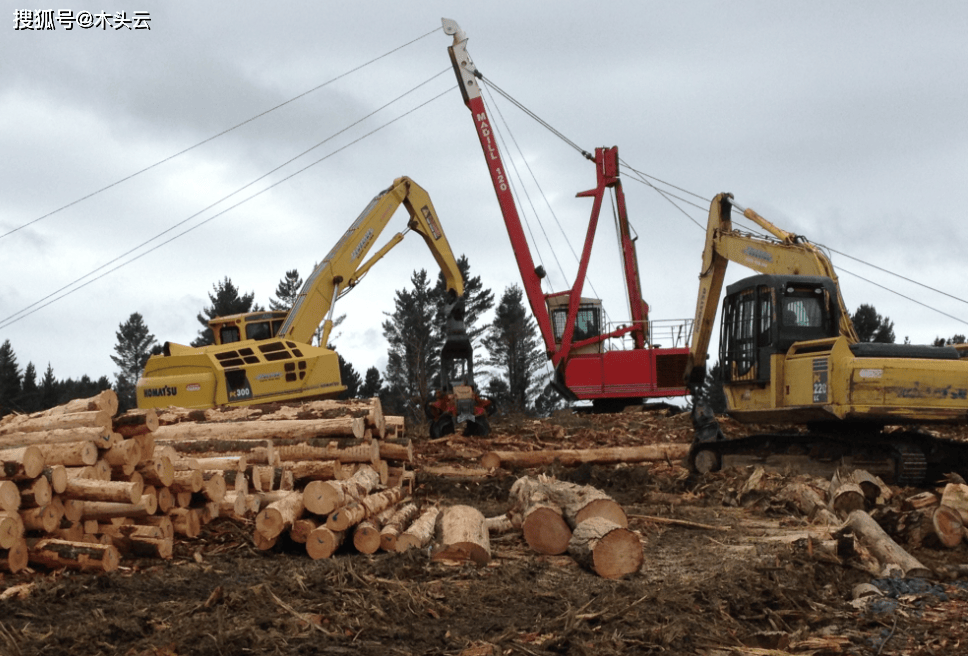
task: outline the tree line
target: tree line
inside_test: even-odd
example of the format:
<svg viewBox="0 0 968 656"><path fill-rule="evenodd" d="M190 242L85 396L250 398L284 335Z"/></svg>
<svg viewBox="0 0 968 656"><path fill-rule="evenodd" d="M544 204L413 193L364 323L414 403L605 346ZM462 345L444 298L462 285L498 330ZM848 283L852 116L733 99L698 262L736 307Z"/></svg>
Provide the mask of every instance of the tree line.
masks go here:
<svg viewBox="0 0 968 656"><path fill-rule="evenodd" d="M444 338L446 286L442 273L433 282L426 269L413 270L408 286L395 291L392 311L385 312L381 328L388 345L386 371L382 372L372 365L362 374L340 354L332 336L326 347L337 352L342 383L346 386L342 398L370 398L378 395L388 413L409 415L412 420L423 421L423 407L442 380L440 351ZM475 351L487 352L483 360L475 355L475 382L488 381L481 391L502 412L547 412L559 402L543 391L545 380L541 372L545 359L535 322L524 305L522 288L514 284L503 290L492 320L485 324L484 317L495 305L495 296L479 277L471 275L468 259L462 255L457 262L464 281L465 325ZM162 353L162 347L138 311L118 326L112 360L117 367L113 382L104 376L93 382L87 375L78 380L56 380L50 363L41 381L32 362L21 371L9 339L0 346L0 414L34 412L113 388L117 392L122 411L136 406L136 384L150 356ZM212 285L208 304L196 316L201 328L190 346L201 347L215 343L208 322L215 317L266 310L257 303L253 292L243 294L228 276ZM290 310L304 284L297 269L286 271L268 304L270 310ZM313 340L318 345L321 328ZM345 316L334 320L337 326Z"/></svg>

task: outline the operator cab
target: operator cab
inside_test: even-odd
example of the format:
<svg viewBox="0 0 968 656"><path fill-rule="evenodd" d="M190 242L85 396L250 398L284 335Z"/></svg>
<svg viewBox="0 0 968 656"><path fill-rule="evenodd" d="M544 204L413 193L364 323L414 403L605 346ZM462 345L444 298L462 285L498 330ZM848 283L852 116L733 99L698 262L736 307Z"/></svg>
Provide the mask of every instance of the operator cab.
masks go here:
<svg viewBox="0 0 968 656"><path fill-rule="evenodd" d="M770 379L770 356L777 353L785 353L794 343L836 337L839 333L839 315L836 286L831 279L819 276L801 276L759 275L744 279L728 287L723 306L720 352L725 382L753 382L767 384Z"/></svg>
<svg viewBox="0 0 968 656"><path fill-rule="evenodd" d="M213 333L215 344L227 344L244 340L265 340L276 336L288 315L288 311L271 311L240 314L212 318L208 323Z"/></svg>
<svg viewBox="0 0 968 656"><path fill-rule="evenodd" d="M602 303L600 299L580 297L572 339L573 344L602 334ZM548 294L546 298L556 344L561 345L567 321L569 297L569 292L562 292L557 294ZM599 341L573 350L575 354L590 353L600 353L603 349L603 343Z"/></svg>

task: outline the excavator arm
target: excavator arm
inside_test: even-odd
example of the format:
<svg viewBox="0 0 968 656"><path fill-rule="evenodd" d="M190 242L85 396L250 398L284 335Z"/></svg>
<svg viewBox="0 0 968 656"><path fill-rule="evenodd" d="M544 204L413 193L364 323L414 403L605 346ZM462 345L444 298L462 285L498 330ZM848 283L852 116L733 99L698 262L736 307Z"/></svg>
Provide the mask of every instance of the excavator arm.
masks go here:
<svg viewBox="0 0 968 656"><path fill-rule="evenodd" d="M355 286L370 269L404 238L405 233L397 233L378 251L364 262L379 236L402 203L409 213L408 228L422 236L443 274L452 303L463 295L463 279L452 251L427 192L410 178L404 176L396 179L392 186L380 193L371 201L305 282L278 335L297 342L308 343L320 325L323 324L322 344L326 344L332 328L332 318L336 299Z"/></svg>
<svg viewBox="0 0 968 656"><path fill-rule="evenodd" d="M721 193L716 196L710 205L694 323L694 330L686 370L687 385L694 396L704 382L708 350L727 268L729 261L741 264L759 273L826 277L832 280L837 289L836 300L839 312L839 332L851 344L859 340L841 294L836 274L828 257L817 247L801 236L787 232L774 225L750 209L744 210L743 215L768 232L773 238L765 238L738 231L732 227L731 214L733 205L731 194Z"/></svg>

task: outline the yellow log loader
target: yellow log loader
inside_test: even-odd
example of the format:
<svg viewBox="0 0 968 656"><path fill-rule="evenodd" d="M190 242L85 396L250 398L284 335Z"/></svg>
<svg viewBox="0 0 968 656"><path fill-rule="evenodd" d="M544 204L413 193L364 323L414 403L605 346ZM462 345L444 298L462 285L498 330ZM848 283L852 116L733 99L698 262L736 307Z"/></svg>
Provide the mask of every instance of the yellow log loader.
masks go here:
<svg viewBox="0 0 968 656"><path fill-rule="evenodd" d="M444 376L443 386L427 406L435 435L453 431L458 423L466 422L465 432L487 434L487 401L479 397L473 380L472 349L463 321L463 278L428 193L408 177L401 177L377 196L367 206L305 282L290 311L258 312L213 318L210 322L215 344L198 348L165 342L162 355L151 356L137 385L138 408L177 406L188 408L209 408L222 405L234 406L336 397L346 389L340 378L337 352L311 342L322 324L320 344L326 345L333 326L335 300L351 290L370 269L404 238L405 232L397 233L368 260L364 260L386 225L402 203L409 214L408 228L422 237L443 273L448 294L446 340L442 351L450 372L464 367L462 377Z"/></svg>
<svg viewBox="0 0 968 656"><path fill-rule="evenodd" d="M693 396L693 418L697 433L689 455L692 468L702 472L718 469L730 458L745 463L770 460L800 462L813 470L844 465L865 468L902 484L915 484L954 471L968 478L968 443L935 437L916 427L934 424L966 424L968 416L968 346L946 347L859 342L830 260L822 250L803 237L780 229L748 208L742 213L771 235L763 238L732 228L732 195L718 194L710 207L686 382ZM702 402L700 391L705 379L707 354L727 265L732 260L760 273L727 287L721 316L719 357L728 414L742 423L780 426L779 431L726 440L712 412Z"/></svg>

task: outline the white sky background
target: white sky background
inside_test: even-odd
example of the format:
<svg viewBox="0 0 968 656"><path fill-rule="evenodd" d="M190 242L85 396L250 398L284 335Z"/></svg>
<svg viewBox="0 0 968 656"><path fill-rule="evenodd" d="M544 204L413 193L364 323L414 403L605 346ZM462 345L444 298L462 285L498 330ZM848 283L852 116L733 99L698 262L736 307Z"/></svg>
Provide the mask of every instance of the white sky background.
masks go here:
<svg viewBox="0 0 968 656"><path fill-rule="evenodd" d="M0 232L8 232L309 90L439 27L442 15L457 20L470 38L468 49L483 74L586 150L618 144L624 162L708 199L722 190L787 230L964 299L967 227L961 213L968 199L968 3L814 2L491 2L483 9L448 2L274 3L169 0L134 3L27 5L1 0L6 18L0 43ZM168 233L144 257L1 329L0 341L10 339L21 367L32 361L41 374L50 362L57 378L114 375L115 330L134 312L140 312L158 341L191 342L213 284L226 276L265 306L288 268L307 276L373 196L403 174L428 189L455 252L468 254L472 269L499 298L503 288L520 280L469 113L461 101L446 50L452 39L438 32L174 160L0 239L0 322L201 210L442 71L431 83L239 195ZM692 318L704 232L653 191L626 176L625 187L645 292L654 319ZM420 238L411 235L336 306L348 317L335 344L360 373L387 362L381 324L414 268L436 269ZM580 247L592 202L573 195L595 186L594 167L569 147L503 101L499 107L576 250ZM966 303L925 290L835 254L848 307L870 302L916 344L968 331L968 326L846 274L849 270L954 316L968 319ZM151 30L14 31L14 11L28 8L101 12L149 10ZM627 317L608 205L593 258L592 283L615 321ZM159 243L448 90L444 96L169 244ZM543 237L537 247L557 291L565 286ZM570 282L577 265L565 245L554 243ZM379 242L405 225L403 208ZM558 235L554 220L541 210L546 231ZM706 201L702 210L682 205L704 225ZM733 264L729 282L751 273Z"/></svg>

